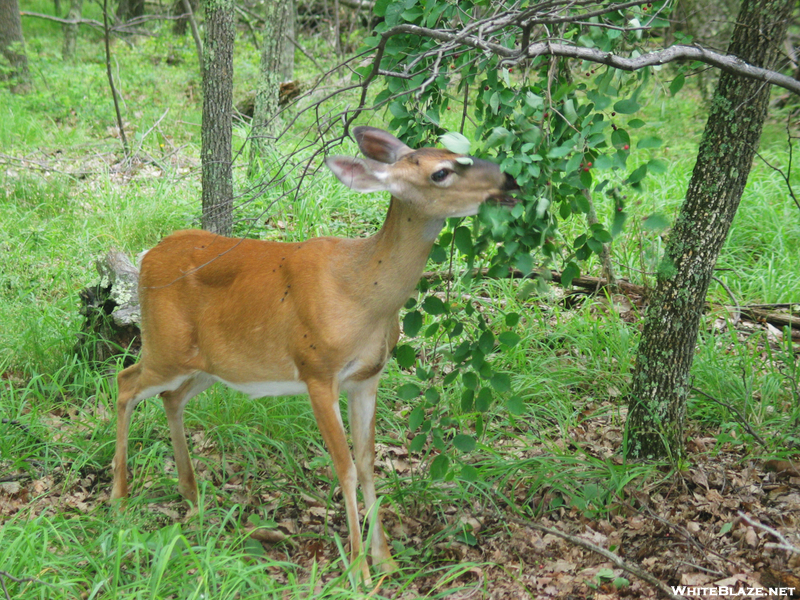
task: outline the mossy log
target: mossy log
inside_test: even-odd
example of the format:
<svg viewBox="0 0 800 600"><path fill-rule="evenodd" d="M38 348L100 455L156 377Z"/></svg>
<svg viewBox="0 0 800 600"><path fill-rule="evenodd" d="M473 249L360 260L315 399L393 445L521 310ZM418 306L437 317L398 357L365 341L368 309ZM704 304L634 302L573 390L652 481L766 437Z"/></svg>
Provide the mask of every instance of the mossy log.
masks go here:
<svg viewBox="0 0 800 600"><path fill-rule="evenodd" d="M95 264L101 280L95 285L84 288L79 294L81 302L80 313L85 319L76 346L76 352L88 361L101 363L122 355L126 366L135 362L141 347L139 322L140 312L138 293L138 281L139 271L123 253L112 249L102 258L97 260Z"/></svg>

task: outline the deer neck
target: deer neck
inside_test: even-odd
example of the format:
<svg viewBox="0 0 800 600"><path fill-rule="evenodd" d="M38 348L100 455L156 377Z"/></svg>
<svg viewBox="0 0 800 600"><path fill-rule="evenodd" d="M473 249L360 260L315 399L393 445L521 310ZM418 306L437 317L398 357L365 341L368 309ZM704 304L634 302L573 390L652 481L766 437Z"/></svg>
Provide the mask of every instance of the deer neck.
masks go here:
<svg viewBox="0 0 800 600"><path fill-rule="evenodd" d="M381 229L373 236L364 240L358 252L358 258L351 263L353 270L350 280L358 283L358 293L362 294L362 300L376 312L395 315L408 299L416 286L427 262L431 250L444 224L444 219L431 219L420 214L405 203L392 197L386 219Z"/></svg>

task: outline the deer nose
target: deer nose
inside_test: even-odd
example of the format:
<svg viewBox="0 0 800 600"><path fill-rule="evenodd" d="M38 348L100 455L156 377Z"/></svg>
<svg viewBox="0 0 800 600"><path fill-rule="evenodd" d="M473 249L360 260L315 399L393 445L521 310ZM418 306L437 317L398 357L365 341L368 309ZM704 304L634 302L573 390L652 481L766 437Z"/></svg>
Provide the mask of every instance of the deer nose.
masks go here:
<svg viewBox="0 0 800 600"><path fill-rule="evenodd" d="M502 189L504 191L515 191L521 189L517 183L513 177L507 174L504 174L505 178Z"/></svg>

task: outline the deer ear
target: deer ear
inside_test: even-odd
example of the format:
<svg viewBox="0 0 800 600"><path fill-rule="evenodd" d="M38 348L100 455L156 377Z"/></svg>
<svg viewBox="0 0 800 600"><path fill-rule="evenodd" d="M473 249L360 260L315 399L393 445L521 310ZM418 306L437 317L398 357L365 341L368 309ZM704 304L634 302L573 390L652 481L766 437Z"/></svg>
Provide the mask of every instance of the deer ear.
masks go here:
<svg viewBox="0 0 800 600"><path fill-rule="evenodd" d="M388 173L384 164L373 160L343 156L332 156L325 159L325 163L342 183L348 187L360 192L388 191Z"/></svg>
<svg viewBox="0 0 800 600"><path fill-rule="evenodd" d="M352 133L357 142L362 153L369 158L383 163L390 164L394 163L406 154L414 151L397 138L389 133L377 128L366 126L353 127Z"/></svg>

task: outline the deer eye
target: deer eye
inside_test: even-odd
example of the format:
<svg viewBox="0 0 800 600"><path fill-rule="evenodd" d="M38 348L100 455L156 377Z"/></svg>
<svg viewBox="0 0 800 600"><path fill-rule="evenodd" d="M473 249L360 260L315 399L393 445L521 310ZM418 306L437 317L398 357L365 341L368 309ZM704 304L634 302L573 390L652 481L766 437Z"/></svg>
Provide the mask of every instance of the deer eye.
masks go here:
<svg viewBox="0 0 800 600"><path fill-rule="evenodd" d="M438 183L443 181L452 171L448 169L440 169L432 174L431 177L432 181Z"/></svg>

